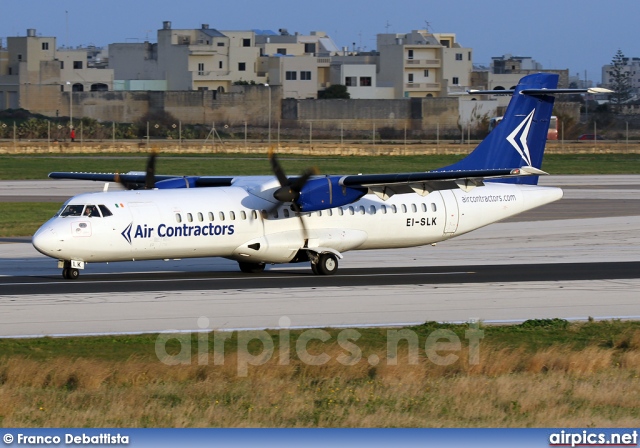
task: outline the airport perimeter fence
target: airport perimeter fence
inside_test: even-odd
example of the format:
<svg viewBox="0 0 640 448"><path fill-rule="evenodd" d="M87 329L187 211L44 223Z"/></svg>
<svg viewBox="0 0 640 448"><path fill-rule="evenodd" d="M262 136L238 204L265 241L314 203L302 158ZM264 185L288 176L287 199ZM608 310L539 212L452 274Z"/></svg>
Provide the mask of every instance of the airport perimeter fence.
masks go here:
<svg viewBox="0 0 640 448"><path fill-rule="evenodd" d="M159 120L131 123L100 122L87 118L77 118L71 121L68 117L52 118L27 115L11 119L0 117L0 139L17 147L19 143L36 142L51 144L70 143L73 137L74 143L98 143L115 145L121 143L136 143L141 149L154 145L217 147L227 145L239 148L265 144L278 146L283 145L305 146L311 148L318 145L331 144L342 147L356 145L412 147L418 145L442 146L451 145L472 145L482 140L488 132L476 123L474 126L460 126L456 129L438 123L413 129L406 125L403 129L392 128L376 120L360 125L358 129L349 129L345 123L337 122L332 126L314 126L313 120L294 127L285 127L278 121L269 126L231 126L221 123L185 125L179 120ZM587 144L597 145L604 141L608 144L616 143L618 147L622 144L635 147L640 141L640 117L621 117L600 122L592 120L587 123L572 123L568 127L560 120L558 127L558 142L550 142L557 146L584 140L591 140Z"/></svg>

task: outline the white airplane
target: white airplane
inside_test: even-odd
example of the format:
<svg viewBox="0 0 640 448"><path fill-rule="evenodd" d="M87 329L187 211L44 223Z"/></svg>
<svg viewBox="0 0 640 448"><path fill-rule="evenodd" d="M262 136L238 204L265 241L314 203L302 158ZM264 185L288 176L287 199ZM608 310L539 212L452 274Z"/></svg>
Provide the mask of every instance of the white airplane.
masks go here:
<svg viewBox="0 0 640 448"><path fill-rule="evenodd" d="M200 257L222 257L238 261L241 272L263 272L266 264L310 262L313 274L335 274L344 252L355 250L412 247L437 243L560 199L564 193L558 188L537 186L538 175L547 174L540 170L555 94L587 92L581 89L557 89L558 75L537 74L523 77L514 91L473 91L472 94L509 93L513 95L502 122L472 153L458 163L434 171L405 173L362 175L316 175L310 170L297 177L286 177L274 153L269 156L275 176L164 176L154 174L154 156L150 158L146 173L132 172L126 174L84 173L50 173L51 178L80 179L122 183L130 190L109 192L107 183L103 192L82 194L69 199L55 216L45 223L33 236L33 245L41 253L58 260L64 279L76 279L86 263Z"/></svg>

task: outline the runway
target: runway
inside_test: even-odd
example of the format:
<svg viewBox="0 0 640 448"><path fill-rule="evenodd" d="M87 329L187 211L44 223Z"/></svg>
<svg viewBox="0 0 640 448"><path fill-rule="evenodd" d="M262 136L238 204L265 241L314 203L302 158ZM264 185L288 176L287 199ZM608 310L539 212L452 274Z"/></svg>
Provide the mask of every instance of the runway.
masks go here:
<svg viewBox="0 0 640 448"><path fill-rule="evenodd" d="M437 245L411 249L346 253L338 274L332 277L314 277L306 264L277 266L258 276L240 274L235 263L224 259L195 259L176 261L138 262L89 265L77 282L63 281L54 261L38 254L26 240L11 239L0 244L0 337L212 330L216 329L277 328L285 316L292 327L398 325L436 321L461 322L476 319L492 322L512 322L535 318L640 318L640 176L557 176L544 178L544 184L564 187L565 200ZM0 197L18 197L21 189L5 189L0 181ZM75 188L89 188L65 183L64 194L76 194ZM90 182L93 191L103 187ZM59 192L46 188L53 198Z"/></svg>

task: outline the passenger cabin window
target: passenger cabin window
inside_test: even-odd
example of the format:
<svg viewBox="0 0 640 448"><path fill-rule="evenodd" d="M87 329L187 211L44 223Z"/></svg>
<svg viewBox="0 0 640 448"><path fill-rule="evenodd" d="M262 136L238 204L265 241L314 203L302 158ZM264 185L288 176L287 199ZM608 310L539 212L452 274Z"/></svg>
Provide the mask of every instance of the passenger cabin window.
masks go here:
<svg viewBox="0 0 640 448"><path fill-rule="evenodd" d="M416 213L417 212L417 208L416 204L411 204L411 206L413 213Z"/></svg>
<svg viewBox="0 0 640 448"><path fill-rule="evenodd" d="M401 207L403 213L407 213L407 206L404 204L402 204Z"/></svg>
<svg viewBox="0 0 640 448"><path fill-rule="evenodd" d="M257 219L258 217L257 211L253 210L251 215L252 217L252 219Z"/></svg>
<svg viewBox="0 0 640 448"><path fill-rule="evenodd" d="M214 214L213 212L209 212L208 215L209 221L212 222L214 221Z"/></svg>
<svg viewBox="0 0 640 448"><path fill-rule="evenodd" d="M427 212L427 207L425 203L422 203L421 206L423 212Z"/></svg>
<svg viewBox="0 0 640 448"><path fill-rule="evenodd" d="M246 212L245 211L241 211L240 214L242 220L246 220L247 218Z"/></svg>
<svg viewBox="0 0 640 448"><path fill-rule="evenodd" d="M175 214L176 222L180 223L182 222L182 218L180 214L181 213L177 213Z"/></svg>
<svg viewBox="0 0 640 448"><path fill-rule="evenodd" d="M392 213L395 213L393 214L397 213L397 206L394 204L392 205L391 206Z"/></svg>
<svg viewBox="0 0 640 448"><path fill-rule="evenodd" d="M433 212L436 212L437 210L436 204L435 203L431 203L431 208Z"/></svg>
<svg viewBox="0 0 640 448"><path fill-rule="evenodd" d="M198 220L199 222L203 222L204 221L204 217L202 213L200 212L198 212Z"/></svg>
<svg viewBox="0 0 640 448"><path fill-rule="evenodd" d="M220 211L219 213L219 217L222 222L223 220L224 222L225 218L224 212Z"/></svg>
<svg viewBox="0 0 640 448"><path fill-rule="evenodd" d="M376 209L375 205L371 205L370 208L370 214L374 215L375 213L376 215Z"/></svg>
<svg viewBox="0 0 640 448"><path fill-rule="evenodd" d="M381 212L382 214L386 214L387 212L387 210L386 205L381 205Z"/></svg>
<svg viewBox="0 0 640 448"><path fill-rule="evenodd" d="M187 213L187 218L188 222L193 222L193 215L191 213Z"/></svg>
<svg viewBox="0 0 640 448"><path fill-rule="evenodd" d="M230 220L235 220L236 216L235 218L235 212L231 211L230 210L229 216L230 214Z"/></svg>
<svg viewBox="0 0 640 448"><path fill-rule="evenodd" d="M355 211L353 206L349 206L348 209L349 209L349 213L350 215L354 215L354 213Z"/></svg>
<svg viewBox="0 0 640 448"><path fill-rule="evenodd" d="M338 210L338 214L339 216L343 216L344 212L345 211L341 208L336 209Z"/></svg>

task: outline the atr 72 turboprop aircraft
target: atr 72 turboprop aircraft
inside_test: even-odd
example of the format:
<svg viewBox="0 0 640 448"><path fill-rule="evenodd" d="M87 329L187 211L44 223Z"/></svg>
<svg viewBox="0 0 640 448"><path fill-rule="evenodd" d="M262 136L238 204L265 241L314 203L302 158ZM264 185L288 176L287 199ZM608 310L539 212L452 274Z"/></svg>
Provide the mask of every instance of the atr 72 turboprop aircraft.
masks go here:
<svg viewBox="0 0 640 448"><path fill-rule="evenodd" d="M130 190L108 192L108 183L102 192L82 194L69 199L55 216L43 225L33 236L33 246L43 254L58 260L64 279L75 279L87 263L135 260L223 257L237 261L242 272L261 272L267 264L309 261L314 274L335 274L344 252L355 250L412 247L440 242L560 199L564 193L558 188L537 186L538 175L547 174L540 170L555 94L588 92L580 89L557 89L558 75L536 74L523 77L512 91L472 91L473 94L513 94L502 122L472 153L457 163L434 171L406 173L359 175L317 175L311 169L299 176L287 177L274 154L269 153L274 176L172 176L155 174L153 155L149 161L146 173L132 172L125 174L81 173L50 173L51 178L120 182Z"/></svg>

